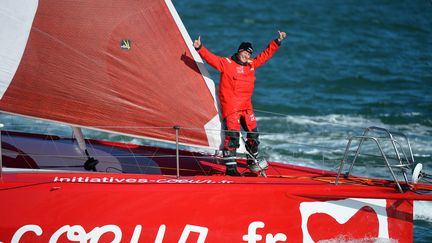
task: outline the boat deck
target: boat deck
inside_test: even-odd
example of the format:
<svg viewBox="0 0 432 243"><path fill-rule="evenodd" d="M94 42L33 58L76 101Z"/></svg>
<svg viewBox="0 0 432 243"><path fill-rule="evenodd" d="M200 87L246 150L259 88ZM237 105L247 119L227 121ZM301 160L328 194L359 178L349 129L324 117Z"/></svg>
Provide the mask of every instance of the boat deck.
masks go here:
<svg viewBox="0 0 432 243"><path fill-rule="evenodd" d="M84 165L87 158L79 148L77 142L73 139L54 136L2 131L2 180L16 183L22 186L27 183L86 183L139 184L143 182L147 184L249 184L280 185L291 186L290 192L303 196L344 198L348 197L379 198L386 194L387 198L398 198L424 200L432 200L432 195L427 193L432 191L432 186L428 184L412 184L408 185L401 183L405 189L405 193L398 192L394 181L354 176L340 179L337 185L335 184L337 173L330 171L274 162L270 162L265 178L258 173L249 172L244 159L238 159L238 168L244 177L230 177L224 175L225 166L221 157L198 152L184 151L179 151L179 171L176 165L176 151L172 149L161 148L97 140L86 140L90 155L100 162L95 166L95 171L85 170Z"/></svg>

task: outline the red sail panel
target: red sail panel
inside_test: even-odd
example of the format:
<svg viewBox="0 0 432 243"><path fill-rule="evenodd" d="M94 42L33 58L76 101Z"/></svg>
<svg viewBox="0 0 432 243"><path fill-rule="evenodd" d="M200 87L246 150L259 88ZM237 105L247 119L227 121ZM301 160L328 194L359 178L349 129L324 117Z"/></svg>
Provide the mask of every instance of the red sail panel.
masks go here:
<svg viewBox="0 0 432 243"><path fill-rule="evenodd" d="M69 124L167 141L175 141L174 125L190 128L180 130L180 142L186 144L209 146L208 137L203 127L213 119L219 121L214 96L209 90L185 40L165 2L160 0L135 1L131 0L44 0L39 1L26 46L17 70L0 101L0 110L17 114L56 121Z"/></svg>

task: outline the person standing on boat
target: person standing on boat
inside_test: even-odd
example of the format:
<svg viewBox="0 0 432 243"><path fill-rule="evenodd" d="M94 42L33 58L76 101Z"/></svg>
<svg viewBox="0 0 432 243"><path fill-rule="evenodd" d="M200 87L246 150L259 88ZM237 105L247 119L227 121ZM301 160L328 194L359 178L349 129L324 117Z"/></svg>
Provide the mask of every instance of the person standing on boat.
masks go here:
<svg viewBox="0 0 432 243"><path fill-rule="evenodd" d="M242 41L236 53L229 58L217 56L204 47L199 37L194 41L193 45L203 59L211 66L220 72L219 97L221 105L225 134L223 153L224 160L226 167L226 175L235 176L242 176L237 170L236 151L240 144L240 125L247 133L246 148L251 155L257 158L258 154L259 137L256 120L253 110L251 99L254 90L255 74L255 70L271 58L281 44L282 40L286 37L286 33L278 31L278 37L270 42L266 49L254 58L251 58L254 50L251 43ZM249 157L248 161L249 169L255 163L254 159Z"/></svg>

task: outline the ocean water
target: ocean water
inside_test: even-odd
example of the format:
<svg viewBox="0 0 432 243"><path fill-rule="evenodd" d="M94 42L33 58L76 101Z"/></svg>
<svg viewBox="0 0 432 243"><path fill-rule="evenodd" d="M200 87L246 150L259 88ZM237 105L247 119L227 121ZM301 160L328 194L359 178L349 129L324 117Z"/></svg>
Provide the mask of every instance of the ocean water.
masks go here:
<svg viewBox="0 0 432 243"><path fill-rule="evenodd" d="M278 30L287 32L287 38L273 58L258 70L253 101L260 132L261 145L260 152L270 160L333 170L337 170L349 137L362 134L365 127L376 126L404 133L410 140L415 161L423 164L426 171L432 173L432 50L432 1L423 0L405 1L378 0L278 1L273 0L261 1L254 0L246 1L172 0L191 37L196 39L199 35L208 49L221 56L232 56L241 41L251 41L257 54L272 40L276 38ZM432 202L415 202L414 223L414 242L432 242ZM375 156L378 152L374 144L364 143L367 159L355 165L354 174L388 178L388 169L383 166L383 161ZM60 126L47 128L44 122L25 119L0 113L0 121L4 124L21 124L23 128L31 126L34 132L70 135L70 130ZM219 76L216 71L207 66L216 84ZM384 149L391 152L389 145L384 143ZM21 126L15 126L14 130L21 130Z"/></svg>
<svg viewBox="0 0 432 243"><path fill-rule="evenodd" d="M348 137L362 134L364 127L376 126L404 133L410 139L415 161L423 163L427 172L432 170L432 1L426 0L378 0L280 1L272 0L264 1L252 0L246 1L172 0L192 39L200 36L204 45L213 52L221 56L231 56L243 40L252 43L257 54L264 49L269 41L276 38L278 30L286 31L287 37L273 58L256 71L257 78L253 100L261 137L261 150L271 160L331 169L336 169L345 149ZM415 202L414 242L432 242L432 202ZM355 166L355 174L379 177L389 174L382 161L377 158ZM207 66L215 82L218 83L219 73ZM365 144L365 148L372 154L378 153L373 144Z"/></svg>

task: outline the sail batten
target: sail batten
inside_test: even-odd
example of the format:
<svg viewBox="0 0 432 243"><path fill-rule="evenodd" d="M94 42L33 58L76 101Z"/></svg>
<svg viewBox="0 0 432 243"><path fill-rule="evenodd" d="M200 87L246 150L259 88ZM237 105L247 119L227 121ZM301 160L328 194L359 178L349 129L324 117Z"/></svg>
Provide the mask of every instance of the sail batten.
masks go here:
<svg viewBox="0 0 432 243"><path fill-rule="evenodd" d="M219 117L213 81L202 75L203 66L199 68L190 45L192 43L178 16L173 16L173 7L170 1L157 0L135 1L127 0L103 1L81 0L69 1L39 0L23 53L9 85L7 79L1 76L0 84L6 87L0 102L1 111L58 122L65 124L169 142L175 141L174 133L168 129L158 129L158 127L171 127L175 125L192 128L183 130L180 134L180 142L187 145L217 148L220 143L220 134L205 130L220 129ZM140 127L154 127L154 129L140 129Z"/></svg>

